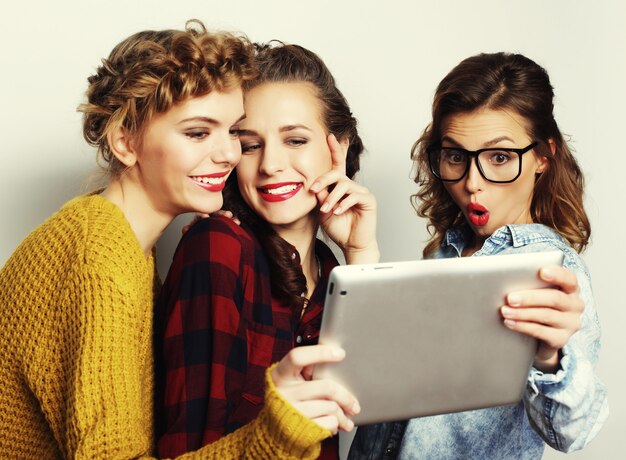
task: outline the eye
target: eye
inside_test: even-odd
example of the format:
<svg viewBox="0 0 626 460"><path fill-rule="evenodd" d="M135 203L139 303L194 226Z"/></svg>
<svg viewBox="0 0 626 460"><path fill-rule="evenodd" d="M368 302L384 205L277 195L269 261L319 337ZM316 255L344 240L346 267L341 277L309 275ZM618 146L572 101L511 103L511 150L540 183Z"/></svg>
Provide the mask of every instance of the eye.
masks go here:
<svg viewBox="0 0 626 460"><path fill-rule="evenodd" d="M261 143L257 142L243 142L241 143L242 149L242 154L251 154L261 149Z"/></svg>
<svg viewBox="0 0 626 460"><path fill-rule="evenodd" d="M453 165L459 165L465 163L465 155L462 151L454 149L446 149L442 151L442 159L447 163Z"/></svg>
<svg viewBox="0 0 626 460"><path fill-rule="evenodd" d="M202 140L209 136L210 135L210 131L205 129L192 129L194 130L189 130L184 133L188 138L195 140Z"/></svg>
<svg viewBox="0 0 626 460"><path fill-rule="evenodd" d="M308 143L308 139L302 138L295 138L291 137L293 138L287 138L285 141L286 144L292 147L298 147L304 145Z"/></svg>
<svg viewBox="0 0 626 460"><path fill-rule="evenodd" d="M511 158L511 154L506 151L490 151L488 159L489 163L495 165L502 165L508 162Z"/></svg>

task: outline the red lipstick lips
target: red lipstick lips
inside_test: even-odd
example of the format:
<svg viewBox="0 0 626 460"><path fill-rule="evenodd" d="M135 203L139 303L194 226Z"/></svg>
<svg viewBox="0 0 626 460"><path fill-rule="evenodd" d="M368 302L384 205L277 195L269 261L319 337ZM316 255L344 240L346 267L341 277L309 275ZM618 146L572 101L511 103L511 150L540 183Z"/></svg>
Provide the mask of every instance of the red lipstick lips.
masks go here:
<svg viewBox="0 0 626 460"><path fill-rule="evenodd" d="M473 225L478 226L483 226L487 224L489 220L489 211L483 206L477 203L469 203L466 208L467 210L468 218Z"/></svg>
<svg viewBox="0 0 626 460"><path fill-rule="evenodd" d="M283 183L268 184L256 188L259 194L266 202L278 202L287 200L291 198L295 195L302 189L303 183L285 182Z"/></svg>
<svg viewBox="0 0 626 460"><path fill-rule="evenodd" d="M226 183L226 179L231 171L226 171L224 172L204 175L194 176L190 176L191 180L197 185L208 191L213 192L221 192L224 188Z"/></svg>

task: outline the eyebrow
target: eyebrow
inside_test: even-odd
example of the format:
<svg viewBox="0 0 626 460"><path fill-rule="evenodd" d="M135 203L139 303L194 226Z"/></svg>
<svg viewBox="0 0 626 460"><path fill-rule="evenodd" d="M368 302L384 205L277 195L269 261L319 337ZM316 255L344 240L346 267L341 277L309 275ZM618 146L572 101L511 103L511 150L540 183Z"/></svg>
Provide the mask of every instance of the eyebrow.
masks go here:
<svg viewBox="0 0 626 460"><path fill-rule="evenodd" d="M178 123L179 125L184 123L193 122L201 122L209 124L214 126L218 126L222 124L221 122L213 118L201 116L195 116L193 117L185 118ZM246 116L245 112L237 119L233 125L241 122Z"/></svg>
<svg viewBox="0 0 626 460"><path fill-rule="evenodd" d="M304 125L300 124L295 124L297 125L287 125L279 128L279 132L286 132L298 129L304 129L308 131L312 131L311 129Z"/></svg>
<svg viewBox="0 0 626 460"><path fill-rule="evenodd" d="M283 133L292 131L298 129L303 129L312 132L313 130L304 125L300 124L293 125L286 125L279 128L279 132ZM258 136L258 132L254 130L250 129L242 129L238 132L240 136Z"/></svg>
<svg viewBox="0 0 626 460"><path fill-rule="evenodd" d="M514 143L514 140L507 136L501 136L496 138L495 138L484 143L483 146L487 148L497 144L498 143L506 140ZM446 135L445 134L442 138L441 142L447 141L455 146L455 147L464 148L463 146L452 138Z"/></svg>

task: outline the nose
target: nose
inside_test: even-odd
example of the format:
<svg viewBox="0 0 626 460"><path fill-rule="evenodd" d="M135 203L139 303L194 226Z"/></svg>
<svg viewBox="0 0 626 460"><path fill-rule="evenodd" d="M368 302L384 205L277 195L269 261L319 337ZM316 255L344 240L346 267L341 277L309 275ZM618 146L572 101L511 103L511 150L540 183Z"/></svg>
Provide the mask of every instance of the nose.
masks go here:
<svg viewBox="0 0 626 460"><path fill-rule="evenodd" d="M279 143L268 140L266 143L262 153L262 158L259 167L260 174L261 173L268 176L272 176L285 169L287 164L288 159L287 152L282 148Z"/></svg>
<svg viewBox="0 0 626 460"><path fill-rule="evenodd" d="M465 189L470 193L474 193L477 191L482 190L484 180L478 168L477 161L476 157L472 157L470 160L469 168L465 178Z"/></svg>
<svg viewBox="0 0 626 460"><path fill-rule="evenodd" d="M212 158L214 163L219 164L227 164L233 167L237 165L241 157L241 145L238 139L234 138L230 132L226 132L226 133L217 137L213 150Z"/></svg>

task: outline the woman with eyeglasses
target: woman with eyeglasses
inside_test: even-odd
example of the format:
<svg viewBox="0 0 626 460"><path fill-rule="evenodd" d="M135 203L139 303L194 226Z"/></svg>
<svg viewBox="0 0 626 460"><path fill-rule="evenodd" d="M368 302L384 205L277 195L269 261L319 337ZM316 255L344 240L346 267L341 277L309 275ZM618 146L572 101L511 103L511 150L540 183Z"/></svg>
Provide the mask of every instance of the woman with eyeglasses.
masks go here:
<svg viewBox="0 0 626 460"><path fill-rule="evenodd" d="M509 294L501 311L505 327L538 339L539 343L523 400L516 405L419 418L408 421L359 427L349 458L427 458L540 459L546 444L564 453L581 449L597 434L608 414L606 391L594 370L600 346L600 330L591 290L590 274L579 254L589 244L590 226L583 205L583 176L553 117L553 90L547 73L542 67L522 55L496 53L473 56L461 62L439 84L434 99L431 122L413 148L412 154L417 166L415 181L421 188L412 198L419 216L428 218L431 237L424 250L424 257L437 258L463 257L557 250L564 252L564 266L570 273L558 267L543 268L539 276L562 289Z"/></svg>

